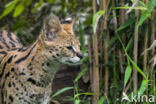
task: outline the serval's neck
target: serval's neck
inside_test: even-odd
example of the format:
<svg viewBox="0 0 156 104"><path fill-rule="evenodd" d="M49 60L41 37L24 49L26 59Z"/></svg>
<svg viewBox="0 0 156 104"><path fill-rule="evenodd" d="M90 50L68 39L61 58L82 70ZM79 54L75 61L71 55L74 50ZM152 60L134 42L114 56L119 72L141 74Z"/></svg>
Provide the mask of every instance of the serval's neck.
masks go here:
<svg viewBox="0 0 156 104"><path fill-rule="evenodd" d="M48 57L45 53L46 53L45 47L43 47L43 45L39 42L41 41L36 41L35 43L30 46L27 50L26 54L30 56L27 58L27 62L23 63L26 65L25 68L26 71L25 71L27 75L30 75L26 77L28 78L36 78L35 79L33 79L33 80L37 81L35 82L37 83L35 84L40 83L38 84L44 87L45 87L50 84L54 77L61 64L53 59L52 57ZM38 80L35 80L36 79L37 79Z"/></svg>

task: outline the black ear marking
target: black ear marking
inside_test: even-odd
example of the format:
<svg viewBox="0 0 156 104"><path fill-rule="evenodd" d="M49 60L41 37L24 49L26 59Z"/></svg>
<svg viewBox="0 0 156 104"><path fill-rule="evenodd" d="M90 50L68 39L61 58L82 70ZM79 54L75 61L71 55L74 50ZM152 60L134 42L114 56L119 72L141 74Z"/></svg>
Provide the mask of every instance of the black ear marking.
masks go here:
<svg viewBox="0 0 156 104"><path fill-rule="evenodd" d="M77 14L74 14L69 17L62 21L61 20L61 24L71 24L75 21L76 15Z"/></svg>
<svg viewBox="0 0 156 104"><path fill-rule="evenodd" d="M60 24L71 24L73 22L70 20L65 20L60 22L62 23Z"/></svg>
<svg viewBox="0 0 156 104"><path fill-rule="evenodd" d="M54 32L53 33L47 25L47 29L46 27L44 31L45 37L45 41L51 41L57 38L58 35Z"/></svg>
<svg viewBox="0 0 156 104"><path fill-rule="evenodd" d="M58 34L56 34L60 31L61 31L62 28L60 24L59 18L53 14L51 14L45 19L43 27L43 34L46 41L51 41L55 39L56 39Z"/></svg>

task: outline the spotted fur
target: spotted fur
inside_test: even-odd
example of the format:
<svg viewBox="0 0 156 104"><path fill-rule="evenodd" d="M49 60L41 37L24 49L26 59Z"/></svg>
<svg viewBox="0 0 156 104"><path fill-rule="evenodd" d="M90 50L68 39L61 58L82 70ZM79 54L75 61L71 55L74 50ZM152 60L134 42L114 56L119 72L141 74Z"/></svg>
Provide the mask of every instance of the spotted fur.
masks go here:
<svg viewBox="0 0 156 104"><path fill-rule="evenodd" d="M62 63L70 64L74 64L78 62L82 58L80 50L80 46L79 42L75 37L73 33L72 28L66 29L64 28L67 27L72 27L75 18L71 18L71 23L67 23L65 22L61 24L60 23L59 18L54 15L50 15L45 19L44 23L43 28L38 38L31 46L25 47L21 47L21 45L15 44L17 39L13 38L14 37L4 39L3 36L8 33L4 31L1 32L0 39L0 44L2 47L0 50L0 55L2 55L1 59L0 68L0 104L49 104L50 96L51 92L51 82ZM9 41L11 41L11 38L14 40L15 47L14 48L12 44L9 44Z"/></svg>

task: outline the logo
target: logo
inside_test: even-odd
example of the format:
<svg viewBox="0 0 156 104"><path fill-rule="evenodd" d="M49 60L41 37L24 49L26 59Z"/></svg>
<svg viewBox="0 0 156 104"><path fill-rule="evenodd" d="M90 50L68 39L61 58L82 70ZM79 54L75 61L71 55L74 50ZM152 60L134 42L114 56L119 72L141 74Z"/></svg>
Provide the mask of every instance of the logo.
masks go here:
<svg viewBox="0 0 156 104"><path fill-rule="evenodd" d="M130 96L132 97L129 97L124 91L122 95L123 95L121 102L125 102L123 101L128 102L143 102L141 103L146 102L148 103L149 102L155 102L154 99L154 95L141 95L138 93L139 94L135 94L132 92Z"/></svg>
<svg viewBox="0 0 156 104"><path fill-rule="evenodd" d="M127 93L123 92L123 96L121 101L124 102L122 101L126 101L130 102L130 100L126 94Z"/></svg>

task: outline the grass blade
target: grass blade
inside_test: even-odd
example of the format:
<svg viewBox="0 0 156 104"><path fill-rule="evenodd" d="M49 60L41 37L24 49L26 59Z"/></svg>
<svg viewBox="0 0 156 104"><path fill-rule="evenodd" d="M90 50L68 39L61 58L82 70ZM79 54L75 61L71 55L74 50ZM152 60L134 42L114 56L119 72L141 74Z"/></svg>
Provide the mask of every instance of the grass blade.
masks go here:
<svg viewBox="0 0 156 104"><path fill-rule="evenodd" d="M103 96L99 99L98 104L103 104L105 99L105 97Z"/></svg>
<svg viewBox="0 0 156 104"><path fill-rule="evenodd" d="M138 91L139 96L140 96L144 93L148 86L148 82L150 81L147 80L142 80L141 86L140 87Z"/></svg>
<svg viewBox="0 0 156 104"><path fill-rule="evenodd" d="M130 55L126 54L127 57L136 70L146 79L148 78L146 76L143 72L134 62L129 56Z"/></svg>
<svg viewBox="0 0 156 104"><path fill-rule="evenodd" d="M128 50L131 50L133 46L133 38L131 38L130 41L129 41L127 46L126 47L125 51L128 52L130 51Z"/></svg>
<svg viewBox="0 0 156 104"><path fill-rule="evenodd" d="M53 95L52 96L51 98L53 98L68 90L70 90L74 88L72 87L66 87L62 89L57 92Z"/></svg>
<svg viewBox="0 0 156 104"><path fill-rule="evenodd" d="M82 69L81 71L75 79L74 82L78 82L79 79L87 72L87 68Z"/></svg>
<svg viewBox="0 0 156 104"><path fill-rule="evenodd" d="M125 72L124 79L124 87L125 87L127 83L130 78L132 71L132 69L130 65L128 65Z"/></svg>

